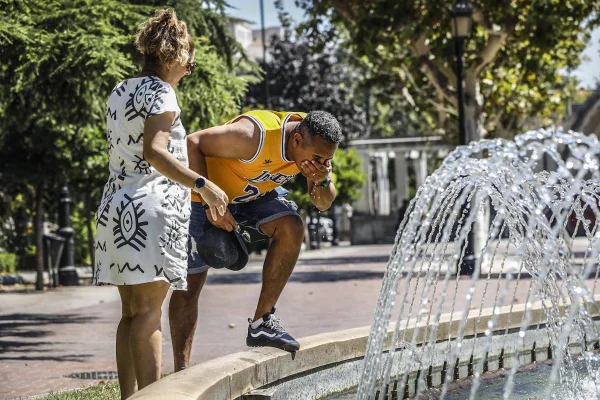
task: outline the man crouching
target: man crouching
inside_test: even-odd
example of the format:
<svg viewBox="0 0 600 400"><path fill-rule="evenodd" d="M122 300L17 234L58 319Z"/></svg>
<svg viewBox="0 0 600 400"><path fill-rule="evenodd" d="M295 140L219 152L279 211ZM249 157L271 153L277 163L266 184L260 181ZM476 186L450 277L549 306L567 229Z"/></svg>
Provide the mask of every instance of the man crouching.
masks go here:
<svg viewBox="0 0 600 400"><path fill-rule="evenodd" d="M281 325L279 319L274 316L275 306L297 262L304 234L303 222L298 213L296 204L284 198L285 190L280 188L300 172L307 178L308 191L313 204L320 210L328 210L337 195L331 179L331 161L342 139L342 132L338 122L329 112L313 111L307 114L296 112L250 111L235 118L224 125L203 130L188 136L188 153L190 168L209 179L224 190L230 200L227 213L216 220L204 209L202 199L193 191L190 225L190 245L188 249L188 291L173 292L169 313L176 372L188 366L193 338L198 318L198 298L207 276L208 269L218 265L210 265L199 255L198 250L207 239L204 234L212 225L233 234L228 237L235 242L235 233L242 230L253 229L272 239L263 265L263 283L254 316L249 322L246 342L248 346L270 346L293 352L299 349L299 344ZM243 267L236 258L227 268L236 270ZM196 186L204 184L200 179Z"/></svg>

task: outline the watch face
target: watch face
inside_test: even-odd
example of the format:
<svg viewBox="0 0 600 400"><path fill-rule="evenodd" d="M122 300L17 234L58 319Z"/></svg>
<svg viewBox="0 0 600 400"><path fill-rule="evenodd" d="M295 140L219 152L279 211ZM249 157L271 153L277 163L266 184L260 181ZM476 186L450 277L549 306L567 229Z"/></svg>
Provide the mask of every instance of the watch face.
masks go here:
<svg viewBox="0 0 600 400"><path fill-rule="evenodd" d="M206 181L204 177L199 177L195 182L195 187L199 189L204 187L206 183Z"/></svg>

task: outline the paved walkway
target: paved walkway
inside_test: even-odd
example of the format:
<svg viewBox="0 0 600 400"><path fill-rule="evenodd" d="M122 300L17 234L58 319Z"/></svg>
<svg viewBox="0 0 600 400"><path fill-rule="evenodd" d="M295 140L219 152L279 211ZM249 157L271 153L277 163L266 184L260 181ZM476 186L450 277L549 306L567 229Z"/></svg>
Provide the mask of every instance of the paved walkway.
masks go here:
<svg viewBox="0 0 600 400"><path fill-rule="evenodd" d="M0 293L0 399L8 399L96 384L100 379L81 379L68 376L73 374L105 372L115 373L116 366L114 354L115 334L120 315L120 304L117 290L113 287L86 286L60 289L39 293ZM392 246L387 245L328 248L317 251L303 252L294 273L279 302L277 314L282 320L284 326L297 338L328 332L370 325L380 286ZM254 258L243 271L235 273L228 271L213 271L200 299L200 324L196 334L192 355L192 364L246 349L245 342L247 318L253 314L260 289L262 261ZM163 372L171 372L173 368L167 310L163 308ZM456 293L468 293L471 277L463 277L456 282ZM515 302L525 301L530 281L520 285L515 295ZM481 279L476 286L473 299L481 298L487 280ZM456 305L458 311L464 303L464 296L458 296ZM444 302L444 312L449 312L453 302ZM503 280L493 279L491 285L502 284ZM485 307L491 306L491 298L483 302Z"/></svg>
<svg viewBox="0 0 600 400"><path fill-rule="evenodd" d="M0 399L9 399L96 384L100 380L69 378L73 373L116 371L114 348L116 327L120 317L120 304L117 290L113 287L84 286L37 293L0 293ZM331 248L303 253L295 271L279 302L277 314L287 329L298 337L369 325L388 257L391 251L391 245ZM235 352L246 350L245 342L247 319L253 314L260 289L262 261L254 259L242 273L220 272L211 274L201 296L200 325L197 331L191 361L197 363ZM163 372L172 372L173 366L166 307L163 311Z"/></svg>

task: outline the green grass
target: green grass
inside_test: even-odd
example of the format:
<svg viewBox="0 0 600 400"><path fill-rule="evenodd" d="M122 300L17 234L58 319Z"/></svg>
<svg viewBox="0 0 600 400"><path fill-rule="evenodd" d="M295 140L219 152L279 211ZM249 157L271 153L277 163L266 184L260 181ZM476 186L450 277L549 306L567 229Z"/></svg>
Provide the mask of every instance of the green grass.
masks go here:
<svg viewBox="0 0 600 400"><path fill-rule="evenodd" d="M37 400L120 400L120 389L117 381L109 381L107 382L102 382L96 385L81 389L58 393L53 393L34 399ZM161 379L171 374L169 373L161 373Z"/></svg>
<svg viewBox="0 0 600 400"><path fill-rule="evenodd" d="M108 382L106 383L101 383L97 385L82 389L60 393L51 393L36 400L120 400L120 392L118 382Z"/></svg>

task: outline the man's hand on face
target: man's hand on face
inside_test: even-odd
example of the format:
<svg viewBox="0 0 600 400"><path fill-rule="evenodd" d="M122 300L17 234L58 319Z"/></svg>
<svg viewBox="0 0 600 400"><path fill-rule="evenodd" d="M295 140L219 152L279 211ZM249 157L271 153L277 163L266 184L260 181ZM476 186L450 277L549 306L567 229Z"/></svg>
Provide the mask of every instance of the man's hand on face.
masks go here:
<svg viewBox="0 0 600 400"><path fill-rule="evenodd" d="M321 183L326 180L329 176L331 172L332 168L330 160L326 160L324 164L321 164L313 160L306 160L301 163L301 171L306 178L316 183Z"/></svg>
<svg viewBox="0 0 600 400"><path fill-rule="evenodd" d="M237 223L228 208L225 213L223 216L218 215L216 220L212 217L212 213L208 209L206 213L209 221L210 223L217 227L225 230L230 232L237 229L238 227Z"/></svg>

